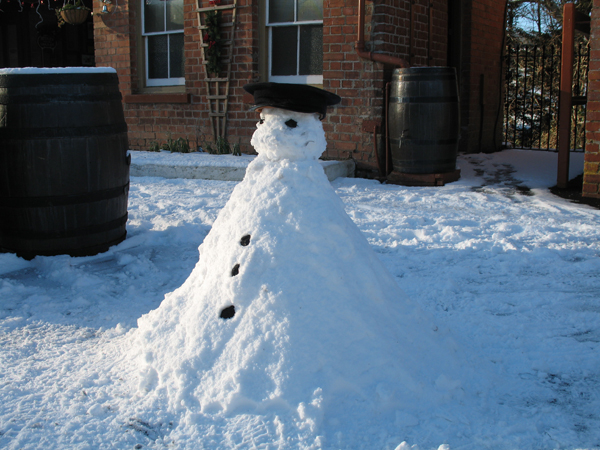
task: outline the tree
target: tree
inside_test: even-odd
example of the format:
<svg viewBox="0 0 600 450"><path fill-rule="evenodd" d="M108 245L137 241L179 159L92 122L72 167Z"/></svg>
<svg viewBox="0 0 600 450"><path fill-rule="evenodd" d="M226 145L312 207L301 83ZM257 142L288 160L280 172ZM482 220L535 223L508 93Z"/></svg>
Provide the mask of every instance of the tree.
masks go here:
<svg viewBox="0 0 600 450"><path fill-rule="evenodd" d="M507 0L507 37L509 43L545 45L558 45L561 39L562 25L562 15L563 7L567 0ZM589 15L593 4L593 0L575 0L575 7L584 14ZM584 38L579 36L580 40Z"/></svg>

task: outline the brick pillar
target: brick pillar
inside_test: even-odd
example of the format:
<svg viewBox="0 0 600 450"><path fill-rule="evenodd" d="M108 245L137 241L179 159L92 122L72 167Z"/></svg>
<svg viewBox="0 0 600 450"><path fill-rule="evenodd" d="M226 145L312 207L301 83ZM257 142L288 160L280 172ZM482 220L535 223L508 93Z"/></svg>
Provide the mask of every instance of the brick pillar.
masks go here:
<svg viewBox="0 0 600 450"><path fill-rule="evenodd" d="M586 126L586 138L583 189L582 196L587 197L600 198L600 83L600 7L595 0L591 20L590 54L587 101Z"/></svg>

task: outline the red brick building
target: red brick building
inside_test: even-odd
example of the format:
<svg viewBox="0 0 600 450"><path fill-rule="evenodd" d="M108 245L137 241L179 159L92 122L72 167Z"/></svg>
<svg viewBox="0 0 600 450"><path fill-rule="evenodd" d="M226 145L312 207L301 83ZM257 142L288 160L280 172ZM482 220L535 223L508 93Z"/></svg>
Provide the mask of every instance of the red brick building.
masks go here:
<svg viewBox="0 0 600 450"><path fill-rule="evenodd" d="M323 122L329 144L324 157L340 159L353 158L362 174L367 175L377 167L372 128L384 120L385 86L396 66L361 57L354 46L359 37L362 0L237 0L235 31L230 59L231 68L225 137L231 143L240 143L242 151L252 152L249 142L257 120L256 112L248 112L250 103L242 88L245 84L258 81L298 82L318 85L341 96L343 102L329 114ZM151 0L145 1L119 0L111 14L99 14L105 3L101 0L93 0L95 56L96 66L113 66L118 72L132 149L148 149L151 141L165 142L171 132L171 138L185 137L195 147L213 139L201 34L197 9L214 6L209 0ZM461 129L460 152L496 151L501 147L501 72L505 3L492 0L374 0L364 2L364 56L370 52L389 57L394 61L405 60L412 66L454 66L457 71L461 104ZM295 33L300 47L297 73L309 74L290 76L281 62L296 64L287 56ZM169 53L172 74L153 75L153 62ZM168 18L158 26L150 22L157 18ZM220 7L232 4L234 0L221 0ZM228 10L223 10L223 22L229 21ZM295 12L286 10L288 4L296 7Z"/></svg>
<svg viewBox="0 0 600 450"><path fill-rule="evenodd" d="M232 41L231 68L225 135L230 143L239 143L243 151L252 152L249 142L257 119L242 88L244 84L256 81L287 81L276 74L280 60L288 60L286 31L278 28L295 27L299 40L308 35L309 53L302 49L299 54L310 55L308 63L310 75L288 80L319 85L342 96L342 102L324 121L328 142L325 158L355 159L361 175L376 174L375 140L381 155L382 134L385 115L385 86L398 62L403 60L414 66L449 66L457 69L461 109L460 152L491 152L501 149L502 56L506 2L488 0L237 0L235 33ZM43 8L38 0L4 3L0 19L0 67L95 65L115 67L118 71L132 149L148 149L152 141L165 142L168 137L189 139L192 149L214 140L207 95L207 86L198 8L213 8L211 0L111 0L83 0L94 9L94 16L82 25L57 27L53 9L61 5L63 0L46 0ZM594 0L591 22L591 41L583 195L600 199L600 0ZM308 17L276 18L286 13L285 4L312 9ZM174 72L165 76L149 72L164 69L164 65L152 66L151 61L165 59L167 54ZM355 46L363 29L364 48ZM146 8L164 9L161 17ZM158 26L146 17L164 19ZM235 0L216 0L224 6ZM378 132L376 140L372 137L375 124Z"/></svg>

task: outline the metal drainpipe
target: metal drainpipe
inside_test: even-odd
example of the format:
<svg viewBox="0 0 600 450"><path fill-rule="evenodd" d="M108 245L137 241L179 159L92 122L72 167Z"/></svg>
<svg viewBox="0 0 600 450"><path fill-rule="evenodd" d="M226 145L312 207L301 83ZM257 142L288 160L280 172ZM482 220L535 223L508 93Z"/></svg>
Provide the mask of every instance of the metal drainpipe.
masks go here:
<svg viewBox="0 0 600 450"><path fill-rule="evenodd" d="M358 0L358 6L359 10L358 15L358 39L355 43L355 50L358 56L362 58L367 59L374 62L378 62L390 65L398 66L402 68L409 68L410 64L404 59L388 55L365 51L364 33L365 19L365 0ZM386 173L381 176L387 176L389 172L389 128L387 122L388 110L384 111L386 134L386 153L385 157L386 161ZM386 96L385 103L387 109L387 97L389 94L389 82L386 88ZM374 132L373 140L374 139L375 150L377 153L376 138L376 133ZM380 167L379 160L378 162L378 167ZM378 159L378 154L376 154L376 158Z"/></svg>

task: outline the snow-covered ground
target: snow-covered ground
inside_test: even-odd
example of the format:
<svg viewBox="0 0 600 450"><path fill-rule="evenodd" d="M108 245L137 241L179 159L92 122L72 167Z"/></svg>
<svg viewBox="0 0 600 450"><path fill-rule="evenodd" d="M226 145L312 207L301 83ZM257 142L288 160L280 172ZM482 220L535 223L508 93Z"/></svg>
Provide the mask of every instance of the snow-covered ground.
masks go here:
<svg viewBox="0 0 600 450"><path fill-rule="evenodd" d="M461 180L443 187L408 187L385 185L370 180L342 178L332 182L348 213L404 292L434 317L441 328L448 329L461 352L472 365L481 364L492 382L474 403L470 396L456 397L456 407L430 411L430 416L411 419L398 412L398 426L364 429L364 439L351 442L315 441L312 448L463 449L600 449L600 245L598 234L600 211L552 196L547 189L555 180L557 154L508 150L497 154L460 156ZM215 442L208 436L194 436L181 432L194 417L141 410L126 385L135 368L122 358L133 350L125 348L139 317L158 307L166 294L182 286L198 261L198 249L237 183L214 181L133 177L131 182L127 239L104 254L79 258L66 256L40 257L28 262L9 254L0 254L0 448L15 449L236 448L285 448L285 439L268 443L260 436L244 441L232 433L227 442ZM316 433L326 435L332 421L315 422ZM573 155L573 175L583 166L579 155ZM256 416L256 430L262 417Z"/></svg>

